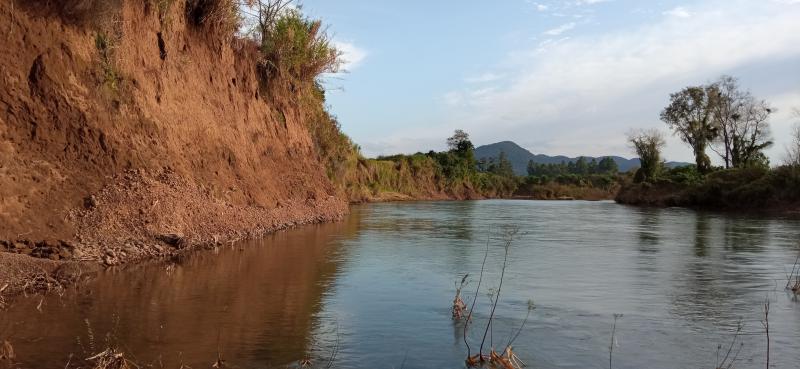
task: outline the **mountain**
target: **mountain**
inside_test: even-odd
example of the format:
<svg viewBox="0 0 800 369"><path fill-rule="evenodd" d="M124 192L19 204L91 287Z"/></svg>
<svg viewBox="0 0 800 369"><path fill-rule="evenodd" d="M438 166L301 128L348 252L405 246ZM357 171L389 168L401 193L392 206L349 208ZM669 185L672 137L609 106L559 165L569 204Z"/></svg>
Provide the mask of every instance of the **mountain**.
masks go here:
<svg viewBox="0 0 800 369"><path fill-rule="evenodd" d="M511 141L505 141L482 146L475 148L475 157L479 160L483 158L497 158L501 152L505 152L508 159L511 162L515 172L519 175L527 175L527 165L530 160L542 164L557 164L563 162L575 161L579 158L572 158L565 156L551 156L540 154L534 154ZM638 158L630 159L618 156L609 156L615 161L622 172L626 172L631 170L640 166L640 162ZM667 167L676 167L688 165L690 163L674 162L668 162ZM595 157L585 156L586 160L591 161L593 158L599 161L602 157Z"/></svg>

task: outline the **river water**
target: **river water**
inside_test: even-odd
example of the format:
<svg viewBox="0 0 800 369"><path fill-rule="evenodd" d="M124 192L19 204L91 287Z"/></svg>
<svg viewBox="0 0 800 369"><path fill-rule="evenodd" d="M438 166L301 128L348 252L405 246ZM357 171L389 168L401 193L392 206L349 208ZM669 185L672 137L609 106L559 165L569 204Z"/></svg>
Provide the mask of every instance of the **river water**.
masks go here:
<svg viewBox="0 0 800 369"><path fill-rule="evenodd" d="M468 338L473 354L480 344L491 308L490 293L499 287L504 251L502 237L510 224L519 230L510 246L506 272L486 346L505 347L509 337L522 325L531 298L536 306L513 345L518 356L531 368L607 368L614 314L623 314L617 321L612 364L614 368L715 368L720 344L724 356L740 324L735 368L763 368L767 356L763 304L770 301L771 362L775 368L800 368L800 302L784 289L786 277L800 250L800 221L699 212L685 209L653 209L629 207L608 202L490 201L386 203L354 207L351 215L342 222L312 226L279 233L265 239L192 254L179 259L114 270L61 296L23 298L1 316L0 332L14 344L20 368L63 368L74 357L87 357L111 344L141 367L178 368L181 363L207 369L220 356L234 369L297 366L300 360L309 359L314 367L324 368L335 351L332 368L464 368L463 325L452 321L450 309L455 291L454 282L469 274L464 300L472 302L488 240L488 258Z"/></svg>

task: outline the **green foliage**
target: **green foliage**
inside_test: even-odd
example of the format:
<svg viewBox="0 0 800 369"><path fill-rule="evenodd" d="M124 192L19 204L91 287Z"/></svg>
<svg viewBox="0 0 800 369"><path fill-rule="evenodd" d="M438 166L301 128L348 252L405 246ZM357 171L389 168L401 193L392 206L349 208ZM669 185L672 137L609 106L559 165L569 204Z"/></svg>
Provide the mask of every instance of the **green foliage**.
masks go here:
<svg viewBox="0 0 800 369"><path fill-rule="evenodd" d="M273 24L263 24L261 32L261 50L264 57L267 77L279 76L292 79L297 82L311 83L321 74L327 72L334 72L338 69L340 53L333 47L319 20L313 20L304 16L298 9L289 9L279 15Z"/></svg>
<svg viewBox="0 0 800 369"><path fill-rule="evenodd" d="M719 131L713 121L713 108L714 100L706 87L702 86L690 86L670 96L670 103L661 113L661 118L676 134L683 141L690 145L694 153L698 170L704 174L711 170L711 163L706 151L707 147L718 136Z"/></svg>
<svg viewBox="0 0 800 369"><path fill-rule="evenodd" d="M503 197L512 195L518 186L518 181L511 168L510 162L506 160L504 165L498 166L497 170L481 172L477 170L474 157L473 146L465 132L459 130L447 140L450 150L442 152L431 151L425 154L382 156L373 162L385 166L392 162L391 171L378 171L378 175L373 178L369 188L377 189L388 192L399 192L412 195L425 190L432 192L443 192L458 196L471 196L475 195L493 197ZM394 176L397 171L410 173L409 178L403 181L393 180Z"/></svg>
<svg viewBox="0 0 800 369"><path fill-rule="evenodd" d="M508 160L505 152L501 151L497 159L491 158L487 160L482 160L480 164L477 166L479 171L490 173L503 177L512 178L516 177L514 173L512 163Z"/></svg>
<svg viewBox="0 0 800 369"><path fill-rule="evenodd" d="M106 32L98 32L95 37L95 46L99 54L102 72L103 81L106 86L113 91L117 91L121 80L120 76L114 67L112 57L115 42Z"/></svg>
<svg viewBox="0 0 800 369"><path fill-rule="evenodd" d="M686 185L700 184L703 180L703 176L700 174L695 165L688 165L664 170L659 178L659 182L663 182Z"/></svg>
<svg viewBox="0 0 800 369"><path fill-rule="evenodd" d="M598 174L616 174L619 170L618 166L612 157L604 157L599 162L595 159L587 163L585 158L581 157L577 162L563 162L556 164L546 164L529 161L527 167L527 172L529 176L557 176L569 174L579 174L583 175Z"/></svg>
<svg viewBox="0 0 800 369"><path fill-rule="evenodd" d="M150 0L151 5L155 7L158 13L159 21L162 28L167 28L171 23L169 16L169 11L176 0Z"/></svg>
<svg viewBox="0 0 800 369"><path fill-rule="evenodd" d="M639 157L641 166L634 178L634 182L639 183L653 181L657 178L664 165L661 158L661 152L665 144L665 140L661 131L654 130L643 130L633 131L628 134L628 140L636 153Z"/></svg>
<svg viewBox="0 0 800 369"><path fill-rule="evenodd" d="M587 175L571 174L563 174L555 176L549 176L545 175L537 176L530 176L526 177L517 190L517 194L523 196L529 196L538 199L550 199L569 198L593 200L608 199L613 198L624 179L624 175L612 174L591 174Z"/></svg>
<svg viewBox="0 0 800 369"><path fill-rule="evenodd" d="M744 168L722 169L703 176L693 167L687 167L670 170L656 183L629 184L623 187L617 199L625 203L696 207L720 209L751 210L759 211L774 208L788 208L797 206L800 201L800 169L788 165L773 169L761 168Z"/></svg>

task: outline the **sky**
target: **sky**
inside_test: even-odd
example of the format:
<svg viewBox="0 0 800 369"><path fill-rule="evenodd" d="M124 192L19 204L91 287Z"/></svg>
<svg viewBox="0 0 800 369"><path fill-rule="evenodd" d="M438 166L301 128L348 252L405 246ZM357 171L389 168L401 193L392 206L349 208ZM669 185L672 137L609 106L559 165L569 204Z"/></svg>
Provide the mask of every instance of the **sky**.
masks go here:
<svg viewBox="0 0 800 369"><path fill-rule="evenodd" d="M634 155L624 137L631 128L659 128L668 132L658 113L668 104L669 94L687 86L709 83L725 73L739 78L741 85L778 108L771 121L775 145L767 153L774 164L782 161L793 121L792 107L800 107L800 0L662 0L648 1L614 0L507 0L489 1L455 0L422 1L304 0L303 9L310 16L323 19L343 55L347 72L325 77L330 109L339 119L343 129L369 156L445 149L445 139L456 129L466 129L476 146L510 139L534 153L571 156ZM669 160L693 162L690 149L670 134L664 156Z"/></svg>

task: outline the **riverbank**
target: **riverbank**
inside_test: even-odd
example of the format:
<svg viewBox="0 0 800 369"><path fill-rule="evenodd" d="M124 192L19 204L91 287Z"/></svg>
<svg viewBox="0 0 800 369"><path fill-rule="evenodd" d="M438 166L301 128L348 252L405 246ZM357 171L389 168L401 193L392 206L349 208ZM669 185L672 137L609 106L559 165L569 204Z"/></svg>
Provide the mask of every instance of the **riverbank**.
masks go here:
<svg viewBox="0 0 800 369"><path fill-rule="evenodd" d="M722 170L711 173L701 178L671 177L660 179L653 182L637 183L629 181L622 186L615 199L618 203L631 205L663 207L681 207L738 212L783 214L796 215L800 214L800 171L796 168L785 166L768 170L757 168Z"/></svg>
<svg viewBox="0 0 800 369"><path fill-rule="evenodd" d="M171 172L163 172L157 175L143 171L130 171L118 177L114 183L88 199L85 208L72 210L68 215L68 223L73 224L76 231L74 240L46 240L20 239L0 241L0 263L5 273L0 274L0 287L8 285L3 294L45 291L54 286L69 284L77 276L59 275L57 271L65 271L64 266L81 263L83 269L94 269L101 266L109 267L172 256L195 249L260 237L277 231L302 225L340 220L348 211L347 203L335 197L310 198L302 202L285 202L272 209L254 206L237 205L215 198L206 190ZM38 279L49 281L45 286L34 282Z"/></svg>
<svg viewBox="0 0 800 369"><path fill-rule="evenodd" d="M266 57L255 40L236 38L237 19L220 17L238 6L234 1L184 2L121 1L117 2L59 2L14 0L0 3L0 18L7 20L8 31L0 41L0 48L14 53L0 53L0 153L0 246L3 294L21 291L31 275L52 275L61 265L75 263L112 266L167 256L190 249L255 237L298 225L338 220L348 212L346 199L327 175L315 129L339 129L329 120L318 119L325 111L324 97L318 96L314 81L275 71L267 81L260 65Z"/></svg>

